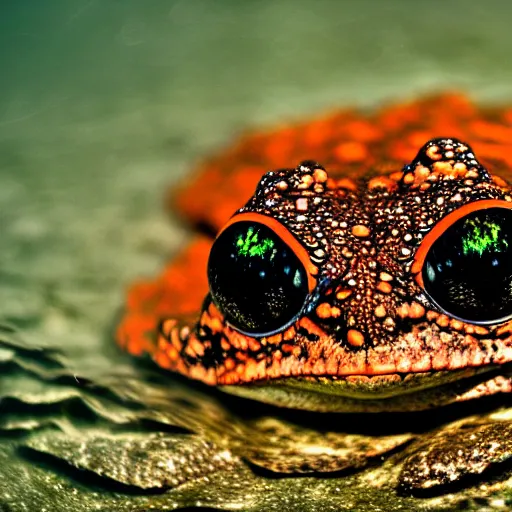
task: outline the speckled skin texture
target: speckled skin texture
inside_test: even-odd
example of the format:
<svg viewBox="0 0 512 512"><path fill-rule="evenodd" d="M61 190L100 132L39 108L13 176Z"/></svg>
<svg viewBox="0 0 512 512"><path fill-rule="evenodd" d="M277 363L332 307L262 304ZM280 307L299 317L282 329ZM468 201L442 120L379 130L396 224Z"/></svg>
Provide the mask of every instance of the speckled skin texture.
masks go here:
<svg viewBox="0 0 512 512"><path fill-rule="evenodd" d="M452 139L432 140L422 148L413 162L404 168L403 172L354 182L346 180L330 181L325 170L318 165L306 162L293 170L270 172L263 177L253 198L237 214L241 220L249 212L273 218L288 229L306 248L314 267L316 285L311 294L311 310L284 332L259 339L242 335L226 323L213 304L207 301L196 330L177 332L164 320L161 343L170 342L168 352L172 367L212 383L229 384L286 376L323 375L352 376L451 370L491 364L502 364L512 359L512 339L503 325L484 328L450 319L433 308L417 283L413 271L414 256L427 232L444 216L465 204L491 199L508 203L512 200L504 183L496 184L477 161L468 145Z"/></svg>
<svg viewBox="0 0 512 512"><path fill-rule="evenodd" d="M406 493L420 493L436 488L437 492L447 488L452 482L466 479L466 483L470 483L477 476L492 468L495 470L495 477L501 473L510 462L512 455L512 422L501 422L455 428L450 431L435 434L427 438L414 449L412 455L408 458L400 475L400 483L402 491Z"/></svg>
<svg viewBox="0 0 512 512"><path fill-rule="evenodd" d="M255 193L232 219L257 218L271 224L284 236L296 240L307 250L310 296L303 313L289 328L270 336L250 337L232 329L207 295L199 318L162 315L153 338L144 334L154 320L133 311L125 317L118 332L119 343L135 355L150 351L159 365L213 385L227 385L226 389L284 405L323 410L306 400L296 402L235 390L238 384L284 384L289 377L313 379L315 392L332 392L320 378L326 377L343 384L342 396L378 397L380 388L386 387L390 396L443 384L463 377L475 377L474 387L466 387L452 400L461 400L511 390L508 374L485 373L512 360L511 322L484 326L471 324L448 316L431 303L421 286L421 247L431 243L427 236L440 221L461 208L472 209L475 204L510 208L511 201L509 185L501 178L492 175L478 160L469 144L451 137L428 141L409 164L382 174L374 169L351 179L311 161L305 161L296 168L269 172L262 177ZM146 285L146 308L158 309L166 279L165 275L157 288ZM409 384L405 378L417 374L425 376L420 383ZM444 403L441 398L427 399L422 408ZM140 304L141 288L131 298ZM348 410L342 403L333 409ZM403 408L415 409L410 403Z"/></svg>

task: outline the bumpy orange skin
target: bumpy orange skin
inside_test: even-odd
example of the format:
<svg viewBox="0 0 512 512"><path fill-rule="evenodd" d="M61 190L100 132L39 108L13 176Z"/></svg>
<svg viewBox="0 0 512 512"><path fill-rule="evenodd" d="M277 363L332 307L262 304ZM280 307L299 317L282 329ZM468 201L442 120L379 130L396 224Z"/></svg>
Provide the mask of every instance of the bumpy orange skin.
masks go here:
<svg viewBox="0 0 512 512"><path fill-rule="evenodd" d="M271 215L284 223L292 234L305 245L319 271L337 274L332 287L324 291L314 312L301 318L282 333L258 339L241 334L229 326L211 301L202 302L207 294L206 265L212 240L205 235L198 236L155 280L134 284L129 291L126 310L117 332L117 342L132 355L149 354L158 365L212 385L250 383L286 377L332 376L345 377L405 374L501 365L512 360L512 322L483 327L453 319L421 301L421 279L418 274L425 251L421 236L403 224L399 230L377 228L387 204L402 208L419 225L420 216L432 227L457 208L478 200L497 201L503 205L511 203L510 188L505 179L488 174L487 168L507 178L512 167L512 109L479 109L463 96L446 95L389 108L368 115L354 111L342 111L318 119L244 137L238 144L203 165L197 176L187 182L175 201L180 212L193 222L217 232L242 203L249 201L238 213ZM312 234L304 226L314 229L314 222L300 222L300 216L317 217L318 207L324 212L337 207L334 225L321 224L328 250L319 252ZM251 196L265 171L287 167L306 159L322 163L305 165L264 178L265 195L275 203L275 211L268 211L260 199ZM447 136L469 141L479 161L470 159L471 148L449 142L428 144L413 162L418 149L430 138ZM434 184L447 184L442 205L437 204ZM335 330L341 319L346 327L341 334ZM510 391L509 379L498 391Z"/></svg>

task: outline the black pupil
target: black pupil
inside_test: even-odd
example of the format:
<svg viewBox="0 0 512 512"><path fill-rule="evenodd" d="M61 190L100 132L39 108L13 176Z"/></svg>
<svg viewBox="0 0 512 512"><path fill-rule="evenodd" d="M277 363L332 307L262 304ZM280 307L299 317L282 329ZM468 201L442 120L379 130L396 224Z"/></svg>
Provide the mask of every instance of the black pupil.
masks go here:
<svg viewBox="0 0 512 512"><path fill-rule="evenodd" d="M446 312L463 320L476 323L491 323L507 319L512 313L512 209L496 207L473 212L455 222L433 243L424 262L422 273L425 289L432 299Z"/></svg>
<svg viewBox="0 0 512 512"><path fill-rule="evenodd" d="M301 311L308 295L308 283L306 271L303 264L286 243L272 230L263 224L249 221L241 221L233 224L224 230L214 243L210 253L208 264L208 278L213 301L232 326L246 333L264 335L281 330L294 320Z"/></svg>

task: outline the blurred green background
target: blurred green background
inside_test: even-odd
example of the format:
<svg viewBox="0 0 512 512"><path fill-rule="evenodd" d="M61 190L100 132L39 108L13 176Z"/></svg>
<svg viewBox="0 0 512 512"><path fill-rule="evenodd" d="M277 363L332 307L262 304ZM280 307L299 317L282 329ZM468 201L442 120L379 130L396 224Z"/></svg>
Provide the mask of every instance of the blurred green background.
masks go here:
<svg viewBox="0 0 512 512"><path fill-rule="evenodd" d="M64 346L80 371L110 366L117 353L109 339L127 285L134 277L152 274L186 239L186 229L168 217L163 208L163 193L208 153L222 146L248 128L296 118L331 108L349 105L372 106L445 89L465 90L480 102L512 102L511 30L512 2L376 0L316 1L150 0L3 0L0 6L0 210L2 214L0 262L0 315L21 327L26 338L38 345Z"/></svg>

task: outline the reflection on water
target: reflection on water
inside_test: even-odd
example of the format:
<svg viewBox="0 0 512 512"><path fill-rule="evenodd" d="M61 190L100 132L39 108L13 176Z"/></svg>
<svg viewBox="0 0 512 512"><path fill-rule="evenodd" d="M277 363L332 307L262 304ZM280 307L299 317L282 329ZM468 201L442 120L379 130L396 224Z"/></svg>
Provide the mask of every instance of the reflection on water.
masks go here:
<svg viewBox="0 0 512 512"><path fill-rule="evenodd" d="M195 385L141 364L130 372L97 375L93 378L74 374L66 366L65 358L57 351L34 349L24 343L15 332L5 329L0 344L0 360L2 375L0 430L4 448L0 473L0 496L14 510L39 510L51 504L51 510L88 510L98 506L103 510L129 510L134 504L167 507L190 504L191 496L202 504L227 509L251 505L256 510L266 510L269 503L277 505L290 497L311 507L334 507L338 510L354 510L347 505L360 502L362 509L369 496L387 510L414 506L414 498L397 495L395 489L404 460L429 429L444 428L448 433L460 427L455 421L462 411L433 417L423 414L382 415L377 426L373 415L321 414L282 410L230 396ZM470 428L483 420L469 417L464 420L464 428ZM292 474L315 475L307 478L275 478ZM508 419L512 412L501 410L500 420ZM449 510L453 503L453 496L443 504ZM298 508L295 510L327 510L323 508Z"/></svg>

